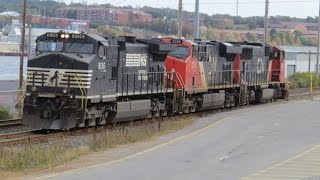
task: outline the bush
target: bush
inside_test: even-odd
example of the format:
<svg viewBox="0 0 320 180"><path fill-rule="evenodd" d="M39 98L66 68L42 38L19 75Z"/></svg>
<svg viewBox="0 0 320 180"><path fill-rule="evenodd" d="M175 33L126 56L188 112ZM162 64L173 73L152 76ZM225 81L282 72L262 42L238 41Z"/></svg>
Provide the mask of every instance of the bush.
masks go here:
<svg viewBox="0 0 320 180"><path fill-rule="evenodd" d="M10 112L9 108L8 107L0 106L0 120L11 119L12 119L13 116Z"/></svg>
<svg viewBox="0 0 320 180"><path fill-rule="evenodd" d="M311 74L312 76L312 86L315 87L320 85L320 78L318 77L317 77L316 73L302 72L301 73L297 73L292 75L288 77L288 81L290 82L290 88L294 89L295 88L306 88L310 87Z"/></svg>

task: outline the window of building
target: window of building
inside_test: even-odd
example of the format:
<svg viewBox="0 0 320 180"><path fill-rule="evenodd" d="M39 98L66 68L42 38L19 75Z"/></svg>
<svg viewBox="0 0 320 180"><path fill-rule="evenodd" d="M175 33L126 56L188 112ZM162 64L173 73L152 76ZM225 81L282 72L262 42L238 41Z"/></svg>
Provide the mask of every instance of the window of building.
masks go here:
<svg viewBox="0 0 320 180"><path fill-rule="evenodd" d="M288 78L291 74L292 75L296 73L296 65L287 65L287 76Z"/></svg>
<svg viewBox="0 0 320 180"><path fill-rule="evenodd" d="M297 58L297 53L289 52L287 52L286 55L286 60L296 60Z"/></svg>

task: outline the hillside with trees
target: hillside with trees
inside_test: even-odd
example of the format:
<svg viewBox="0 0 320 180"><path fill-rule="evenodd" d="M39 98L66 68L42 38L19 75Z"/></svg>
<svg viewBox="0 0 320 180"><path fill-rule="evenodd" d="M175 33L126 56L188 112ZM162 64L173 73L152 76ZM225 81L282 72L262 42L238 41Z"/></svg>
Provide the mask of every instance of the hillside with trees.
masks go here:
<svg viewBox="0 0 320 180"><path fill-rule="evenodd" d="M233 41L261 41L262 39L259 33L264 26L264 18L260 16L247 17L233 16L225 14L218 14L210 15L203 13L200 14L201 20L201 39L211 39ZM100 33L104 34L108 33L115 34L134 34L138 32L139 36L144 34L140 32L147 32L148 36L167 35L176 35L178 30L177 23L177 16L178 12L176 9L164 8L155 8L146 6L135 10L139 10L152 15L152 21L148 23L138 20L134 20L124 26L115 22L111 24L92 22L90 23L90 27L95 29ZM135 9L130 6L116 7L109 4L95 5L86 5L78 3L75 3L67 5L63 1L43 0L28 0L28 9L27 13L44 15L54 17L56 8L65 7L98 7L122 9ZM270 29L270 40L271 44L280 45L300 45L311 46L316 44L315 40L304 36L301 32L297 31L291 32L279 32L275 29ZM183 36L191 39L193 36L193 22L194 12L183 11L184 22L183 29ZM22 0L0 0L0 12L7 11L5 10L12 11L22 12ZM304 18L298 18L283 16L269 17L270 23L283 22L307 22L312 23L317 22L317 18L310 17ZM4 23L9 23L11 19L3 19Z"/></svg>

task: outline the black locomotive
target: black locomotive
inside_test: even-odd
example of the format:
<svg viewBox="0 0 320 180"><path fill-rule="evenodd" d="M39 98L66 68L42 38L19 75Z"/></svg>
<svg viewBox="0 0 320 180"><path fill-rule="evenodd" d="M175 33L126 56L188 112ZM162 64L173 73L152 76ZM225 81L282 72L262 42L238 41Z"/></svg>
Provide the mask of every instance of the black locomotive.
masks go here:
<svg viewBox="0 0 320 180"><path fill-rule="evenodd" d="M168 52L174 50L175 46L159 42L135 39L135 37L110 37L104 38L100 36L92 34L70 34L62 32L59 33L47 33L37 38L36 43L37 44L35 56L29 59L27 71L27 85L23 116L23 123L30 127L37 129L69 129L77 127L92 126L113 122L125 121L147 117L150 113L150 107L155 108L157 102L152 101L153 97L165 102L165 97L174 90L164 85L165 69L165 60Z"/></svg>

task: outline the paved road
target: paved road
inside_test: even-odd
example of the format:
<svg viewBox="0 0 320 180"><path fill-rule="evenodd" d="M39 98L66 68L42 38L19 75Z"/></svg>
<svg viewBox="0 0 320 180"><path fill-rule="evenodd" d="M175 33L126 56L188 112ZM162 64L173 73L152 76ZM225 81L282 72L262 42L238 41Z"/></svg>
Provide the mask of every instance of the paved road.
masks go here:
<svg viewBox="0 0 320 180"><path fill-rule="evenodd" d="M284 104L272 107L262 107L257 110L232 116L222 120L210 127L174 142L132 158L122 161L109 164L100 165L89 169L68 173L53 177L53 179L71 180L69 179L80 180L110 179L119 180L161 180L165 179L184 180L206 179L211 180L229 180L240 179L305 151L310 148L320 144L320 101L307 102ZM290 175L290 170L286 173Z"/></svg>

